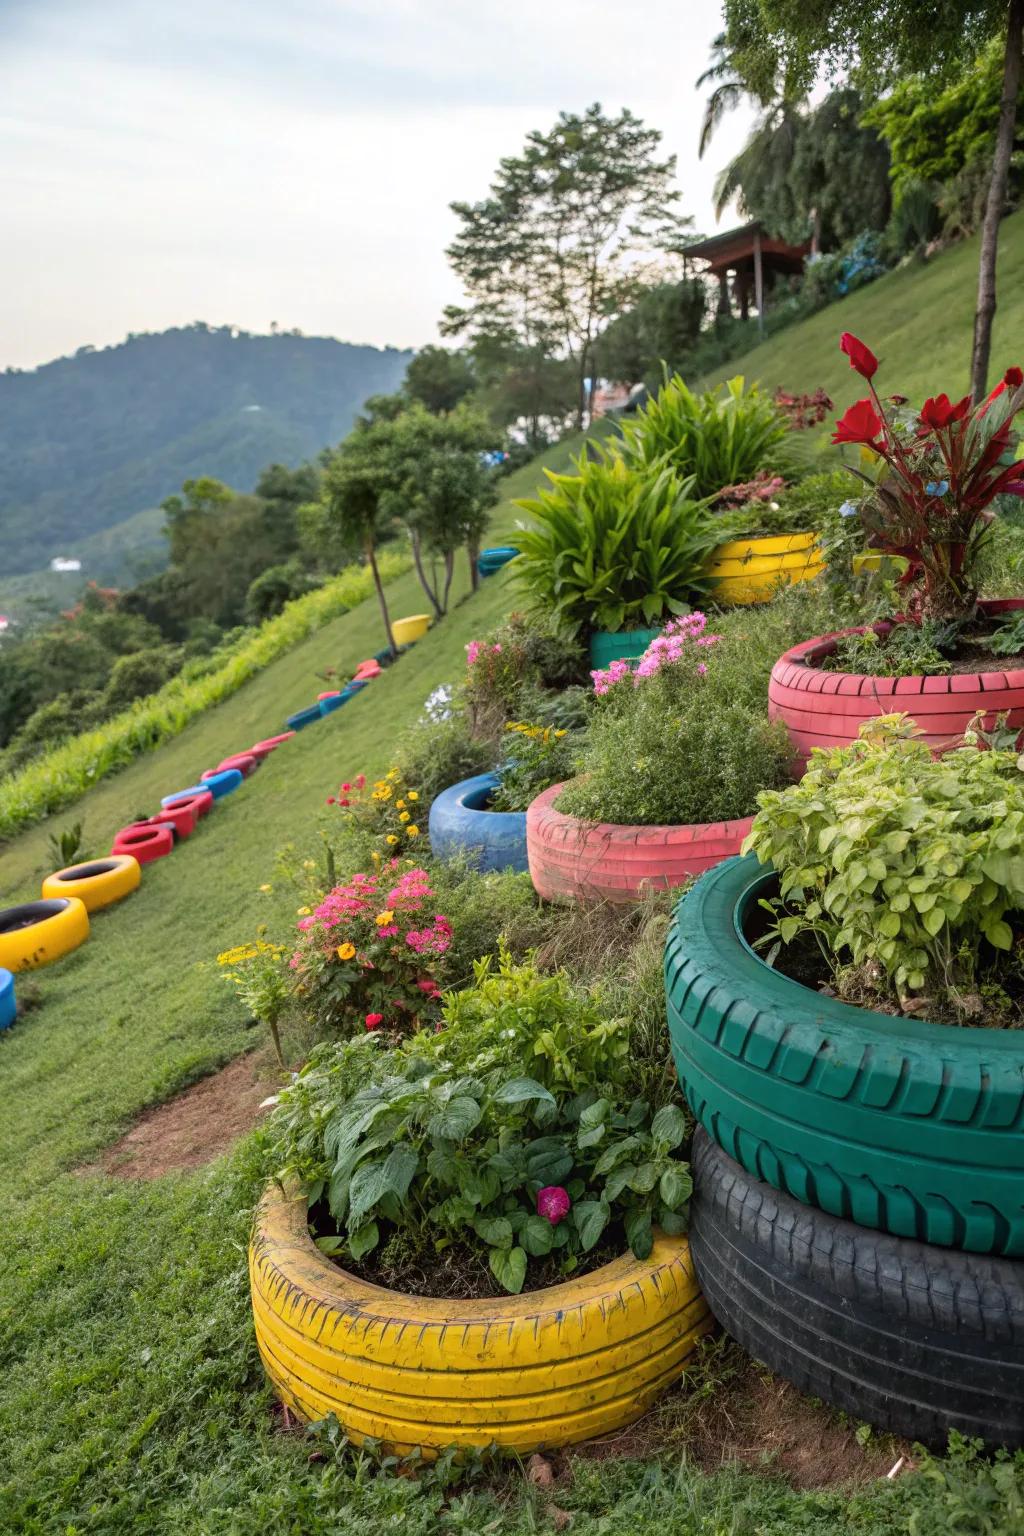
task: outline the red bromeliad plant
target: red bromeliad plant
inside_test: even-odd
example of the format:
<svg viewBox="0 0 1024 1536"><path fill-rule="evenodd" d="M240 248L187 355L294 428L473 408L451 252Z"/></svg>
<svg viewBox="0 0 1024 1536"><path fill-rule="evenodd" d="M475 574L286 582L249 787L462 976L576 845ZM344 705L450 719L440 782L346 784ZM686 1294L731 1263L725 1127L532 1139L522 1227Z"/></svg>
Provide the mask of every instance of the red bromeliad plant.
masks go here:
<svg viewBox="0 0 1024 1536"><path fill-rule="evenodd" d="M335 886L299 923L299 942L289 966L298 973L299 987L322 1025L342 1026L353 1032L382 1029L396 1035L439 1020L440 979L453 931L446 917L431 912L433 893L426 871L416 868L403 869L395 858L372 874L357 873L346 883Z"/></svg>
<svg viewBox="0 0 1024 1536"><path fill-rule="evenodd" d="M905 410L906 397L894 396L882 402L873 383L879 362L869 348L849 333L843 333L840 344L852 367L868 382L870 397L855 402L837 423L832 442L861 445L882 460L881 474L870 475L848 466L870 488L858 506L871 546L908 562L900 583L907 595L906 611L915 618L958 619L971 615L977 600L974 571L977 556L992 519L991 504L999 493L1024 494L1024 460L1007 463L1018 441L1012 424L1024 401L1024 373L1013 367L983 402L972 407L969 395L953 404L944 393L926 400L919 414Z"/></svg>

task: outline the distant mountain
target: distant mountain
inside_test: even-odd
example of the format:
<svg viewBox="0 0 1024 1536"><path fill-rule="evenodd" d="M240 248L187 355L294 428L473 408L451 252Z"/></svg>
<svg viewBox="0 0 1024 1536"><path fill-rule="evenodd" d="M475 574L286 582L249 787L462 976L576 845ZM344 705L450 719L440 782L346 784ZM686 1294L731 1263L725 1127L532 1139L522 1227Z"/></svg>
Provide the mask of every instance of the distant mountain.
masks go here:
<svg viewBox="0 0 1024 1536"><path fill-rule="evenodd" d="M134 529L151 545L154 519L136 519L136 514L157 506L192 476L209 473L241 491L251 490L262 468L273 461L296 465L345 436L366 397L398 388L412 353L291 334L260 336L200 324L130 337L124 344L100 350L86 348L29 372L0 373L0 577L45 568L54 556L77 556L80 548L108 550L101 577L109 580L111 560L130 554L121 537ZM110 540L90 538L111 531Z"/></svg>

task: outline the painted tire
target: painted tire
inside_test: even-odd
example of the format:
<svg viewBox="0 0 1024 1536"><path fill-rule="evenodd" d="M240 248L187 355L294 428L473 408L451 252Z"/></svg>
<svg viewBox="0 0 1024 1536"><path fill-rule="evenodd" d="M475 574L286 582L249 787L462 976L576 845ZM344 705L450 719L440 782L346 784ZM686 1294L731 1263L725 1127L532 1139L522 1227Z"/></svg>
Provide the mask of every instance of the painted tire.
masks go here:
<svg viewBox="0 0 1024 1536"><path fill-rule="evenodd" d="M289 730L274 737L263 740L255 744L250 750L251 754L264 757L281 745L291 740L295 735L294 730Z"/></svg>
<svg viewBox="0 0 1024 1536"><path fill-rule="evenodd" d="M651 1258L640 1263L629 1254L577 1280L525 1295L462 1302L405 1296L352 1277L321 1255L307 1233L305 1198L287 1197L272 1185L258 1211L250 1253L250 1282L257 1340L264 1365L281 1398L305 1420L319 1420L333 1412L352 1438L378 1437L401 1455L420 1445L428 1454L450 1445L483 1447L495 1443L521 1452L573 1443L622 1428L642 1415L659 1394L681 1375L698 1339L712 1324L697 1285L686 1239L657 1236Z"/></svg>
<svg viewBox="0 0 1024 1536"><path fill-rule="evenodd" d="M774 885L775 876L750 855L724 863L701 879L678 905L666 944L665 969L669 1028L679 1078L696 1117L712 1137L752 1175L836 1216L900 1236L976 1252L1024 1257L1024 1040L1013 1030L955 1027L859 1009L806 988L763 963L741 935L742 922Z"/></svg>
<svg viewBox="0 0 1024 1536"><path fill-rule="evenodd" d="M16 1022L17 1010L14 981L12 973L8 969L0 968L0 1030L8 1028Z"/></svg>
<svg viewBox="0 0 1024 1536"><path fill-rule="evenodd" d="M825 569L818 533L809 532L795 534L730 541L716 548L706 574L714 583L709 596L722 605L747 605L770 601L781 588L814 579Z"/></svg>
<svg viewBox="0 0 1024 1536"><path fill-rule="evenodd" d="M12 973L35 969L51 964L79 946L89 936L89 918L85 905L76 897L61 897L27 903L0 911L0 966Z"/></svg>
<svg viewBox="0 0 1024 1536"><path fill-rule="evenodd" d="M469 855L475 867L482 872L509 870L524 872L528 869L526 837L526 812L498 812L487 809L487 803L500 782L496 774L485 773L453 785L436 797L431 804L428 821L431 849L435 857L444 862L460 854Z"/></svg>
<svg viewBox="0 0 1024 1536"><path fill-rule="evenodd" d="M423 637L427 632L430 626L430 615L420 614L394 620L391 624L392 637L396 646L402 646L414 643Z"/></svg>
<svg viewBox="0 0 1024 1536"><path fill-rule="evenodd" d="M847 630L809 640L788 650L773 667L769 683L769 716L784 721L801 766L815 747L844 746L855 740L862 722L895 711L907 712L924 732L923 738L934 752L953 747L976 711L985 710L990 724L997 714L1008 710L1011 725L1024 729L1024 668L944 676L887 678L820 670L814 663L834 651L837 637L864 630ZM984 602L979 605L988 615L1024 610L1024 598ZM883 634L892 626L883 624L875 627Z"/></svg>
<svg viewBox="0 0 1024 1536"><path fill-rule="evenodd" d="M209 777L202 780L200 787L209 790L215 801L238 789L243 782L243 776L240 770L236 768L215 771L211 771Z"/></svg>
<svg viewBox="0 0 1024 1536"><path fill-rule="evenodd" d="M371 658L360 663L354 674L354 679L369 681L379 677L382 670L381 665Z"/></svg>
<svg viewBox="0 0 1024 1536"><path fill-rule="evenodd" d="M141 866L166 856L174 850L175 832L170 826L148 823L136 823L121 829L116 835L111 848L111 855L131 854Z"/></svg>
<svg viewBox="0 0 1024 1536"><path fill-rule="evenodd" d="M321 716L326 716L334 712L347 702L350 695L340 692L320 700L319 707L318 705Z"/></svg>
<svg viewBox="0 0 1024 1536"><path fill-rule="evenodd" d="M374 659L382 669L392 665L396 658L395 654L389 648L385 648L375 654ZM405 647L399 647L399 653Z"/></svg>
<svg viewBox="0 0 1024 1536"><path fill-rule="evenodd" d="M203 784L161 799L161 805L164 810L194 809L198 820L204 817L213 809L214 798L207 785Z"/></svg>
<svg viewBox="0 0 1024 1536"><path fill-rule="evenodd" d="M243 778L248 778L259 767L261 759L255 754L249 753L239 753L230 755L221 761L217 766L216 772L220 772L235 769L242 773Z"/></svg>
<svg viewBox="0 0 1024 1536"><path fill-rule="evenodd" d="M353 678L345 687L342 691L343 697L350 697L368 686L368 680L365 679Z"/></svg>
<svg viewBox="0 0 1024 1536"><path fill-rule="evenodd" d="M178 838L187 838L194 832L198 821L198 808L194 801L190 799L164 808L148 819L148 823L154 825L168 825L173 828Z"/></svg>
<svg viewBox="0 0 1024 1536"><path fill-rule="evenodd" d="M323 704L324 701L339 698L341 690L334 689L322 692L317 695L317 702Z"/></svg>
<svg viewBox="0 0 1024 1536"><path fill-rule="evenodd" d="M106 859L81 863L67 867L48 876L42 883L41 895L44 900L73 896L80 900L90 913L116 903L136 890L141 882L140 864L133 855L120 854Z"/></svg>
<svg viewBox="0 0 1024 1536"><path fill-rule="evenodd" d="M804 1206L751 1177L699 1129L694 1139L690 1241L697 1274L714 1315L746 1351L804 1391L880 1429L944 1450L950 1430L1012 1448L1024 1445L1024 1265L1014 1260L963 1253L881 1234Z"/></svg>
<svg viewBox="0 0 1024 1536"><path fill-rule="evenodd" d="M320 705L315 704L288 716L286 723L292 732L300 731L321 718Z"/></svg>
<svg viewBox="0 0 1024 1536"><path fill-rule="evenodd" d="M658 627L615 632L595 631L590 636L589 647L591 666L595 669L606 669L612 661L620 659L639 660L649 645L661 632Z"/></svg>
<svg viewBox="0 0 1024 1536"><path fill-rule="evenodd" d="M528 865L535 889L546 900L604 900L624 904L641 898L646 891L671 889L737 853L751 826L752 818L706 824L638 826L586 822L556 810L555 802L566 786L563 782L545 791L532 802L525 815Z"/></svg>
<svg viewBox="0 0 1024 1536"><path fill-rule="evenodd" d="M493 574L519 555L520 551L514 546L499 546L485 549L480 553L477 563L478 570L481 576L487 576Z"/></svg>

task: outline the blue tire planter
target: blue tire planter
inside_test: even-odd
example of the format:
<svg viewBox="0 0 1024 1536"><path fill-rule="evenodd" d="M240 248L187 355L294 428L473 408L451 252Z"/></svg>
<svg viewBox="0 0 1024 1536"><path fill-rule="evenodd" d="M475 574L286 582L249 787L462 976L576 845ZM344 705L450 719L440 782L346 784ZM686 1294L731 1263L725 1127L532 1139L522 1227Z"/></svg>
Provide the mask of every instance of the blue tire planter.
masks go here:
<svg viewBox="0 0 1024 1536"><path fill-rule="evenodd" d="M218 798L211 787L211 783L207 781L183 789L161 798L161 807L165 808L186 798L198 795L207 791L214 795L214 799Z"/></svg>
<svg viewBox="0 0 1024 1536"><path fill-rule="evenodd" d="M322 718L319 702L289 716L286 722L288 729L298 731Z"/></svg>
<svg viewBox="0 0 1024 1536"><path fill-rule="evenodd" d="M13 1025L16 1019L16 1004L13 974L5 968L0 968L0 1030L5 1029Z"/></svg>
<svg viewBox="0 0 1024 1536"><path fill-rule="evenodd" d="M341 691L340 693L332 697L320 701L318 706L321 716L325 716L333 712L347 702L348 695Z"/></svg>
<svg viewBox="0 0 1024 1536"><path fill-rule="evenodd" d="M368 685L369 679L352 679L345 687L342 691L344 696L350 696L360 691Z"/></svg>
<svg viewBox="0 0 1024 1536"><path fill-rule="evenodd" d="M237 789L243 783L243 776L240 770L230 769L216 773L203 783L200 787L209 791L213 796L215 801Z"/></svg>
<svg viewBox="0 0 1024 1536"><path fill-rule="evenodd" d="M480 553L477 564L480 575L487 576L494 573L510 561L518 556L519 550L512 546L501 546L485 549Z"/></svg>
<svg viewBox="0 0 1024 1536"><path fill-rule="evenodd" d="M613 660L623 659L633 661L639 660L648 646L661 632L658 627L615 632L595 631L590 636L590 657L592 668L605 670Z"/></svg>
<svg viewBox="0 0 1024 1536"><path fill-rule="evenodd" d="M525 812L495 812L487 809L487 803L500 781L495 773L485 773L453 785L441 793L431 804L428 826L432 853L442 862L460 854L468 854L480 872L511 871L524 872L528 869Z"/></svg>

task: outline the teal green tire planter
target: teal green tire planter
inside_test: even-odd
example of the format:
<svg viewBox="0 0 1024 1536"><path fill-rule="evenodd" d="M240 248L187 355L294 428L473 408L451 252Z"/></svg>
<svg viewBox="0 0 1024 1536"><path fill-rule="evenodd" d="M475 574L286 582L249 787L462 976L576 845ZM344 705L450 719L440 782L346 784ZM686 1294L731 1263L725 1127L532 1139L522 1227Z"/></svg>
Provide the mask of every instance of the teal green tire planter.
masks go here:
<svg viewBox="0 0 1024 1536"><path fill-rule="evenodd" d="M319 702L287 717L286 724L288 729L296 732L322 718Z"/></svg>
<svg viewBox="0 0 1024 1536"><path fill-rule="evenodd" d="M483 550L478 557L477 566L480 575L484 577L491 575L518 556L519 552L518 548L513 546L497 546Z"/></svg>
<svg viewBox="0 0 1024 1536"><path fill-rule="evenodd" d="M591 666L596 669L606 669L615 659L638 660L650 644L662 632L657 627L614 632L593 631L589 643Z"/></svg>
<svg viewBox="0 0 1024 1536"><path fill-rule="evenodd" d="M1019 1031L956 1027L876 1013L816 993L766 965L743 937L744 924L774 887L775 876L752 856L729 859L703 875L678 905L666 944L665 975L670 1034L679 1078L695 1116L716 1142L754 1177L830 1214L895 1235L976 1252L1024 1258L1024 1039Z"/></svg>
<svg viewBox="0 0 1024 1536"><path fill-rule="evenodd" d="M0 967L0 1030L6 1029L15 1023L17 1013L14 978L11 972L5 968Z"/></svg>

